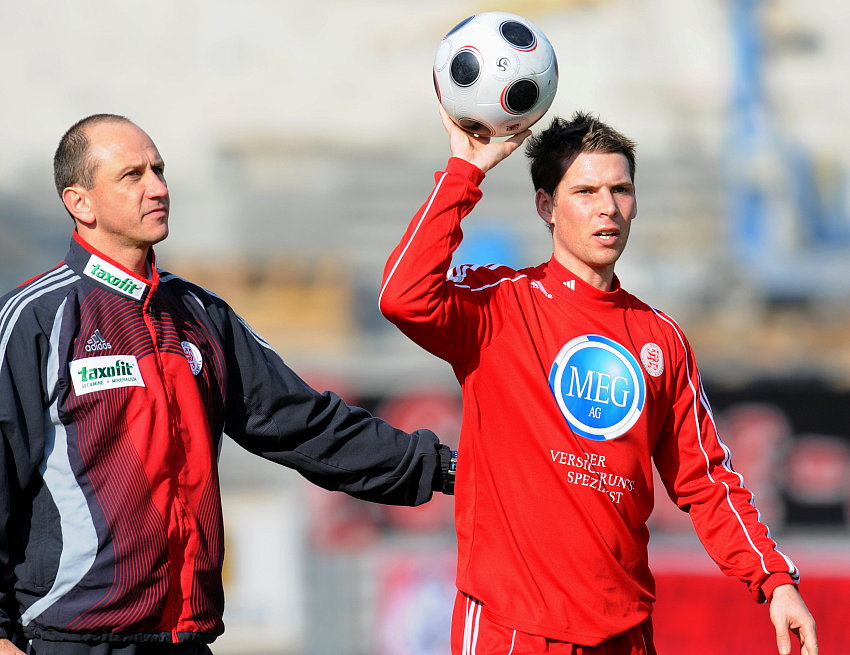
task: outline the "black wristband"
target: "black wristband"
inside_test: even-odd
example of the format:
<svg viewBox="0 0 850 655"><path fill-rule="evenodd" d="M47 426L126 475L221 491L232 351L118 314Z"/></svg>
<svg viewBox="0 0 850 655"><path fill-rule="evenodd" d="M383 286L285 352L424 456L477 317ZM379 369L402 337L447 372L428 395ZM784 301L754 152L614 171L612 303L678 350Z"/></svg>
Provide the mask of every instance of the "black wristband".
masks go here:
<svg viewBox="0 0 850 655"><path fill-rule="evenodd" d="M454 492L455 480L457 464L458 451L451 451L451 455L442 490L443 494L452 495Z"/></svg>

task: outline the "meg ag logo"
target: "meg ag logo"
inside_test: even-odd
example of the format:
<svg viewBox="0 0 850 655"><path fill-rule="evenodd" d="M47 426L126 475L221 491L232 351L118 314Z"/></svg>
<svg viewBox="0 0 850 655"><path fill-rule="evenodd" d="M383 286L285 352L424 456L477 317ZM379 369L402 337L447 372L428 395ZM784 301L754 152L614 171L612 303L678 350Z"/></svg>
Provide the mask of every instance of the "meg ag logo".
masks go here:
<svg viewBox="0 0 850 655"><path fill-rule="evenodd" d="M576 338L565 344L555 359L549 374L549 386L560 409L573 431L582 437L597 441L613 440L625 434L639 418L644 406L646 392L643 374L639 364L631 353L615 341L598 335L585 335Z"/></svg>

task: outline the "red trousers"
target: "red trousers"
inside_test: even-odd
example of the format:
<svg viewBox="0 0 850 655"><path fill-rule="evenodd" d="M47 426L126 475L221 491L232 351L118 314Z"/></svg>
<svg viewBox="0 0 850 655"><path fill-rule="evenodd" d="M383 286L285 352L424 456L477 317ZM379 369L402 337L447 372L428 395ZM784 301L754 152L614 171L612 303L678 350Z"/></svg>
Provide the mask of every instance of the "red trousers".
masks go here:
<svg viewBox="0 0 850 655"><path fill-rule="evenodd" d="M607 640L596 646L589 646L554 640L505 627L488 620L481 612L482 604L473 598L458 591L453 612L451 638L451 655L533 655L542 654L565 655L657 655L652 640L652 624L649 620L622 634Z"/></svg>

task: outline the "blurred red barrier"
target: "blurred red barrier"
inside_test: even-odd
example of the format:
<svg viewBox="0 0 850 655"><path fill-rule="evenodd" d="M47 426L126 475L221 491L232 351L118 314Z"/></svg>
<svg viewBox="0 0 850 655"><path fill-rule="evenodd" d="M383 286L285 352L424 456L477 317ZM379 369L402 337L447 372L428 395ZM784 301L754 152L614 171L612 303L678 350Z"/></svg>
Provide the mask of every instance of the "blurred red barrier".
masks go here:
<svg viewBox="0 0 850 655"><path fill-rule="evenodd" d="M655 640L659 655L776 655L775 633L768 614L768 606L755 603L742 583L722 575L704 553L694 549L693 554L675 556L669 553L673 560L671 568L656 565L657 599L654 615ZM803 573L800 589L809 608L817 621L820 652L826 655L847 655L850 651L850 553L845 542L843 552L831 549L823 551L813 546L800 556L787 550ZM795 643L793 653L799 653L799 646ZM693 566L689 572L686 567L689 560ZM658 558L662 561L667 558L666 554Z"/></svg>

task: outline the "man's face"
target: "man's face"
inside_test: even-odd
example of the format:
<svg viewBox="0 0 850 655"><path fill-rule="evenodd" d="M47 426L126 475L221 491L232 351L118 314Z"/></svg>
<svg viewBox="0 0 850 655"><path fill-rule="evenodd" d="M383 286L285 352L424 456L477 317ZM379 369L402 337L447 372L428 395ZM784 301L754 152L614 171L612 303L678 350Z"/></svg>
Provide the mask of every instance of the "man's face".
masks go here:
<svg viewBox="0 0 850 655"><path fill-rule="evenodd" d="M105 122L91 126L87 133L90 143L88 155L98 162L93 188L87 191L91 211L96 223L97 241L100 248L109 255L109 248L145 248L161 241L168 236L169 196L164 174L164 164L154 144L145 132L131 123L119 122Z"/></svg>
<svg viewBox="0 0 850 655"><path fill-rule="evenodd" d="M569 166L556 188L553 197L541 189L537 191L536 200L538 212L544 220L552 226L554 253L556 260L588 283L599 288L608 289L613 278L614 266L626 245L632 220L636 214L635 191L626 157L619 153L580 153Z"/></svg>

